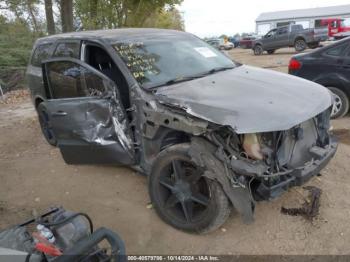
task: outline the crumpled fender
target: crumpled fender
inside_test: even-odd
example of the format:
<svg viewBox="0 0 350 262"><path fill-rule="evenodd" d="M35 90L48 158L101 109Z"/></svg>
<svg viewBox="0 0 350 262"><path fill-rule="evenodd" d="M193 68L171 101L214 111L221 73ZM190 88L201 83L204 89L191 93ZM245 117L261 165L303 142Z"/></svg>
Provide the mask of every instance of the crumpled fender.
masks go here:
<svg viewBox="0 0 350 262"><path fill-rule="evenodd" d="M189 154L192 160L197 165L205 169L206 170L204 175L208 178L218 181L222 187L225 193L233 205L237 210L241 214L243 222L247 224L254 222L254 211L255 203L251 195L248 184L244 184L240 183L239 185L231 183L231 179L233 179L233 173L227 170L224 165L222 161L215 157L215 153L217 149L213 144L202 138L198 137L193 137L191 140L191 145L189 150Z"/></svg>

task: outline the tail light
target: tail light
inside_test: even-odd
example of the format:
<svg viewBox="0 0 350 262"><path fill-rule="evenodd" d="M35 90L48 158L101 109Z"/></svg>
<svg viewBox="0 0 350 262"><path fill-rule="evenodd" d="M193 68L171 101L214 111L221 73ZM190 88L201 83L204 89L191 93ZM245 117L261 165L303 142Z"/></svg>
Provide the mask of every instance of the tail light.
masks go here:
<svg viewBox="0 0 350 262"><path fill-rule="evenodd" d="M299 70L302 66L301 62L299 61L294 58L292 58L289 63L289 67L288 65L289 70Z"/></svg>

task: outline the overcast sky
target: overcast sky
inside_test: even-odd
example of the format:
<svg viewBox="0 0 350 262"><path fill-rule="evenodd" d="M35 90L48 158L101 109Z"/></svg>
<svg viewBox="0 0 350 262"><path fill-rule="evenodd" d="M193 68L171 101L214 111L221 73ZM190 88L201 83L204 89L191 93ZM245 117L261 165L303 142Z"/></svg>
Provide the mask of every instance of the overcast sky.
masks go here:
<svg viewBox="0 0 350 262"><path fill-rule="evenodd" d="M255 20L261 12L266 12L317 7L324 7L329 6L350 4L350 0L291 0L289 1L283 0L203 0L185 0L179 9L184 13L186 31L193 33L201 37L210 36L218 36L222 34L233 35L236 33L249 32L255 32Z"/></svg>

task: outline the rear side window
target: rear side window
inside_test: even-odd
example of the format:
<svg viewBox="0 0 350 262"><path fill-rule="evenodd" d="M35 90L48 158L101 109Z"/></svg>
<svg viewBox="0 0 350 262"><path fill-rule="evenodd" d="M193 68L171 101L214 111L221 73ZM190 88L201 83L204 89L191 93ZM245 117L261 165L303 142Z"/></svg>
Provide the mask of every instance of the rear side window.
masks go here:
<svg viewBox="0 0 350 262"><path fill-rule="evenodd" d="M70 57L79 59L80 49L80 44L77 42L73 42L69 43L59 43L54 52L53 57Z"/></svg>
<svg viewBox="0 0 350 262"><path fill-rule="evenodd" d="M50 49L52 45L53 44L44 44L37 46L37 47L34 52L31 60L31 64L34 66L41 67L41 62L44 60L49 58L50 54Z"/></svg>
<svg viewBox="0 0 350 262"><path fill-rule="evenodd" d="M326 25L327 24L322 22L324 21L320 20L315 20L315 28L318 28L322 27Z"/></svg>
<svg viewBox="0 0 350 262"><path fill-rule="evenodd" d="M301 25L292 25L291 30L293 32L295 32L303 30L303 26Z"/></svg>
<svg viewBox="0 0 350 262"><path fill-rule="evenodd" d="M348 45L349 44L344 44L328 49L325 53L326 55L333 56L337 57L342 55L345 49Z"/></svg>
<svg viewBox="0 0 350 262"><path fill-rule="evenodd" d="M336 21L332 21L331 24L332 29L333 28L337 28L338 26L338 22Z"/></svg>
<svg viewBox="0 0 350 262"><path fill-rule="evenodd" d="M99 76L82 66L73 62L67 61L59 61L57 62L52 62L47 64L46 71L51 92L52 97L50 97L54 99L69 98L79 97L96 96L101 96L105 90L104 80Z"/></svg>

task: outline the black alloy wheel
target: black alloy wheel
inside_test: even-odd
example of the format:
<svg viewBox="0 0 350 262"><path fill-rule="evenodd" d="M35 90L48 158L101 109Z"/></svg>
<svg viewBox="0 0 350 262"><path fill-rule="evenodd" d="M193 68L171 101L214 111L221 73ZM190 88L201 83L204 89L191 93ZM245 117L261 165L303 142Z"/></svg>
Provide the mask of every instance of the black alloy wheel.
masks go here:
<svg viewBox="0 0 350 262"><path fill-rule="evenodd" d="M264 51L261 45L257 45L255 46L253 52L254 50L254 55L258 55L256 56L262 55Z"/></svg>
<svg viewBox="0 0 350 262"><path fill-rule="evenodd" d="M44 105L40 103L37 109L37 110L39 122L42 132L46 140L50 145L55 146L57 145L57 141L55 136L51 127L50 119L46 109Z"/></svg>
<svg viewBox="0 0 350 262"><path fill-rule="evenodd" d="M205 170L195 165L186 154L187 147L185 143L167 148L164 152L161 152L155 163L152 173L150 177L149 189L152 202L157 212L162 219L176 228L189 232L204 233L209 232L217 228L225 222L230 212L230 207L227 198L218 183L203 176Z"/></svg>
<svg viewBox="0 0 350 262"><path fill-rule="evenodd" d="M295 46L294 44L295 49L297 52L301 52L305 50L307 48L307 44L306 44L305 40L301 39L299 39L295 41Z"/></svg>
<svg viewBox="0 0 350 262"><path fill-rule="evenodd" d="M331 118L334 119L340 118L345 116L348 113L350 105L349 98L345 92L338 88L334 87L328 87L328 88L333 94L333 100L334 98L332 109Z"/></svg>

